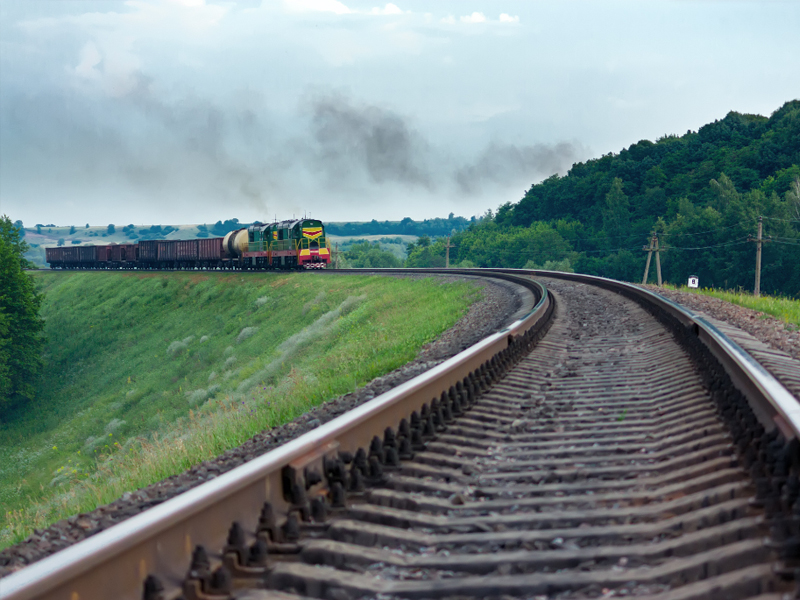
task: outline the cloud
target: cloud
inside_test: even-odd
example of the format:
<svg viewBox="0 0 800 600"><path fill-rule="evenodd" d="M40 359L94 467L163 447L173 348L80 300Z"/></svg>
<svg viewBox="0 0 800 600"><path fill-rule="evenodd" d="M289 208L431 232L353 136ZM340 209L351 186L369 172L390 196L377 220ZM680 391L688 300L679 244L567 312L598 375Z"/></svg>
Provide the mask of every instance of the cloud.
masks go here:
<svg viewBox="0 0 800 600"><path fill-rule="evenodd" d="M519 16L511 16L505 13L501 13L499 17L499 22L504 23L519 23Z"/></svg>
<svg viewBox="0 0 800 600"><path fill-rule="evenodd" d="M448 15L448 16L441 19L440 21L445 24L449 24L451 25L456 23L455 17L452 15Z"/></svg>
<svg viewBox="0 0 800 600"><path fill-rule="evenodd" d="M90 80L95 80L100 78L100 74L96 68L102 62L102 56L96 46L93 42L87 42L81 51L79 64L74 69L75 74L82 78Z"/></svg>
<svg viewBox="0 0 800 600"><path fill-rule="evenodd" d="M387 3L383 9L381 9L376 7L371 10L371 14L382 15L400 15L404 13L398 6L392 3Z"/></svg>
<svg viewBox="0 0 800 600"><path fill-rule="evenodd" d="M487 21L487 20L484 14L480 12L474 12L470 15L462 16L460 18L461 22L466 23L483 23Z"/></svg>
<svg viewBox="0 0 800 600"><path fill-rule="evenodd" d="M341 2L337 0L284 0L284 7L288 10L294 12L326 12L338 14L351 14L353 11Z"/></svg>

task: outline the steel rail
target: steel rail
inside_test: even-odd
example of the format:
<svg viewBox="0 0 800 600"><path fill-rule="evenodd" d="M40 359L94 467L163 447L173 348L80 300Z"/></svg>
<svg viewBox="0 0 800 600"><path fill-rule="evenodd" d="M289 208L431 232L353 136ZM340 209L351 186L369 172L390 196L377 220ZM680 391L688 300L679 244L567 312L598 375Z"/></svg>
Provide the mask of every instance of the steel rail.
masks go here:
<svg viewBox="0 0 800 600"><path fill-rule="evenodd" d="M776 427L787 440L800 437L800 405L787 389L732 340L706 320L687 309L638 286L599 277L539 270L487 269L378 269L370 271L352 270L347 273L448 274L499 278L535 286L541 296L534 310L504 330L494 334L428 372L281 447L204 484L10 576L0 581L0 600L87 600L97 598L140 599L143 579L154 572L168 585L177 586L184 578L193 548L199 544L211 548L223 548L231 521L239 521L245 529L255 530L258 512L265 501L271 502L279 514L285 516L291 506L280 491L284 489L282 474L287 464L298 473L311 468L319 468L327 457L369 446L370 439L434 398L508 348L514 338L539 327L552 312L553 303L544 287L531 281L529 277L548 277L598 286L636 300L696 338L722 366L736 388L745 396L758 419L768 431Z"/></svg>
<svg viewBox="0 0 800 600"><path fill-rule="evenodd" d="M451 271L447 274L466 274L512 281L534 292L537 300L533 309L506 328L486 338L430 370L286 444L241 466L0 580L0 600L90 600L95 599L140 600L147 575L156 575L166 584L179 587L186 574L195 547L224 548L231 523L237 520L245 530L257 530L260 510L269 501L278 517L285 517L293 506L286 497L284 476L287 465L296 473L323 472L325 460L369 446L372 439L441 395L489 362L518 338L543 327L553 312L554 302L544 286L524 277L487 271Z"/></svg>
<svg viewBox="0 0 800 600"><path fill-rule="evenodd" d="M633 284L590 275L537 270L499 269L500 272L554 278L599 286L609 290L624 294L644 304L653 306L675 319L684 327L691 331L722 365L736 387L747 399L756 416L767 431L777 428L786 440L800 439L800 401L757 361L734 341L706 319L688 309L657 294Z"/></svg>

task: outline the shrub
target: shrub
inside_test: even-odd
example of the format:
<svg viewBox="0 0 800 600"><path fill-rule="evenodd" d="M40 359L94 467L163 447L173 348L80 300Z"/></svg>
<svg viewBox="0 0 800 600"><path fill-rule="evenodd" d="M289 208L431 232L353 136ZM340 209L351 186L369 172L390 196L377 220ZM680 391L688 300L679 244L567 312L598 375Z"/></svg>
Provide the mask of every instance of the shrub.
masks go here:
<svg viewBox="0 0 800 600"><path fill-rule="evenodd" d="M246 327L242 329L237 338L237 343L240 343L245 340L254 335L257 331L259 327Z"/></svg>

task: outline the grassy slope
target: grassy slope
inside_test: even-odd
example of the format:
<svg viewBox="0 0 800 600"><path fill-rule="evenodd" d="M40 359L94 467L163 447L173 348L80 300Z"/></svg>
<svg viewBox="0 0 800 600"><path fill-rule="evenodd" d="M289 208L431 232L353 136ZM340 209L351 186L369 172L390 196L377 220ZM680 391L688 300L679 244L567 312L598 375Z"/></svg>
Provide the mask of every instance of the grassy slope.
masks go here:
<svg viewBox="0 0 800 600"><path fill-rule="evenodd" d="M763 295L757 298L752 294L740 292L711 289L699 289L666 285L665 287L679 291L712 296L726 301L735 304L771 315L796 328L800 328L800 300L795 300L788 298Z"/></svg>
<svg viewBox="0 0 800 600"><path fill-rule="evenodd" d="M119 495L175 473L243 442L255 433L291 419L324 400L346 392L412 359L424 344L452 325L478 296L475 288L466 284L378 277L326 276L318 273L241 275L232 274L36 273L36 278L46 297L42 315L46 318L46 377L36 406L0 426L0 505L7 507L0 525L0 548L25 537L31 529L109 501Z"/></svg>

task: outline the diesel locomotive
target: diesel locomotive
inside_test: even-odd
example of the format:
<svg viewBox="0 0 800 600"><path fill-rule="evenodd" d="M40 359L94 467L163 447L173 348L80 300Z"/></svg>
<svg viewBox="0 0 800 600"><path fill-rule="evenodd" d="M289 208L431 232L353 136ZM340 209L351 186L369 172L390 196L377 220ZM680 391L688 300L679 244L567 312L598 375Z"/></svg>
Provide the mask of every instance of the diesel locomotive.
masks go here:
<svg viewBox="0 0 800 600"><path fill-rule="evenodd" d="M128 269L147 270L170 269L209 270L324 269L330 264L331 254L322 222L313 218L275 222L269 224L255 223L246 228L232 231L223 237L186 240L145 240L135 243L46 248L46 260L52 269Z"/></svg>

